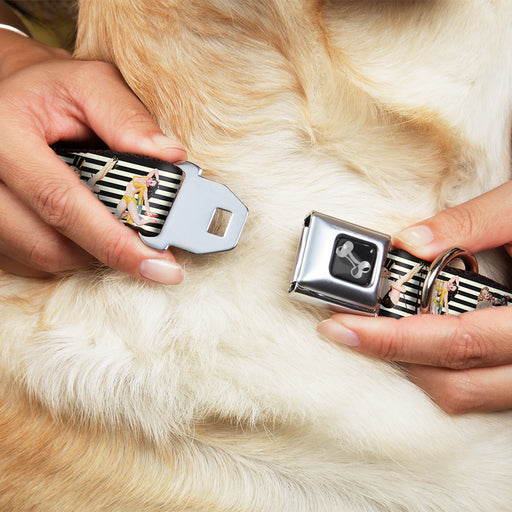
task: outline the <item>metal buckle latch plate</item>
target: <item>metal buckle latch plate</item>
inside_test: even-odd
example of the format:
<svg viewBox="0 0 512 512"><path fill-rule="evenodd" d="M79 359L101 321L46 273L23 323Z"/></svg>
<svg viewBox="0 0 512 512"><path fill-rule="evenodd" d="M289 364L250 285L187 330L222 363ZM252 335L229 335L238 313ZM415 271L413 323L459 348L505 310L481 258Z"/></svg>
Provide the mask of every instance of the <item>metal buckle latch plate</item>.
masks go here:
<svg viewBox="0 0 512 512"><path fill-rule="evenodd" d="M202 177L200 168L191 162L180 162L173 164L183 171L184 177L165 221L159 234L155 236L140 235L141 239L150 247L160 250L164 250L171 246L181 248L193 253L202 254L230 250L236 246L248 215L248 208L224 185ZM231 214L225 230L222 236L209 232L209 227L217 210L223 210Z"/></svg>

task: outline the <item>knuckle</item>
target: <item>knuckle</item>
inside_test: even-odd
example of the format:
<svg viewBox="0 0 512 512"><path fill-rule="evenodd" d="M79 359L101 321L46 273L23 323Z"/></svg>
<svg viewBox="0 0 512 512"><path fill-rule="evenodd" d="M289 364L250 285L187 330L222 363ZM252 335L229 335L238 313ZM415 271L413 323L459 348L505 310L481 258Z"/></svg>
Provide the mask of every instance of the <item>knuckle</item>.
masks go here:
<svg viewBox="0 0 512 512"><path fill-rule="evenodd" d="M70 205L73 196L73 192L72 188L53 184L46 184L35 191L34 198L35 208L44 222L60 231L67 227L72 220L69 215Z"/></svg>
<svg viewBox="0 0 512 512"><path fill-rule="evenodd" d="M119 71L111 63L96 61L73 61L74 70L72 74L65 84L66 89L71 93L71 96L85 102L84 104L88 102L96 107L96 103L101 100L102 95L97 91L107 91L111 89L113 84L125 84ZM91 77L94 77L94 81L91 81Z"/></svg>
<svg viewBox="0 0 512 512"><path fill-rule="evenodd" d="M402 352L402 340L400 336L395 332L392 336L389 332L379 337L376 347L376 351L375 355L381 359L390 360L398 360L399 356Z"/></svg>
<svg viewBox="0 0 512 512"><path fill-rule="evenodd" d="M462 414L477 411L483 404L480 394L474 380L472 379L470 371L461 370L455 371L449 373L444 384L442 395L434 398L438 405L446 412L450 414Z"/></svg>
<svg viewBox="0 0 512 512"><path fill-rule="evenodd" d="M118 79L121 75L117 69L113 64L106 62L94 60L90 61L80 61L79 64L81 73L85 76L90 80L91 76L99 77L112 78Z"/></svg>
<svg viewBox="0 0 512 512"><path fill-rule="evenodd" d="M53 274L66 270L63 265L62 257L60 252L52 249L53 248L42 240L38 239L33 242L33 243L28 256L31 266L48 273Z"/></svg>
<svg viewBox="0 0 512 512"><path fill-rule="evenodd" d="M64 60L65 59L70 59L71 57L70 53L68 51L61 48L53 47L51 47L50 50L53 57Z"/></svg>
<svg viewBox="0 0 512 512"><path fill-rule="evenodd" d="M474 224L475 220L475 212L465 205L459 205L458 207L449 209L444 212L448 221L445 225L450 226L451 233L457 233L464 238L468 238L473 233L475 228Z"/></svg>
<svg viewBox="0 0 512 512"><path fill-rule="evenodd" d="M441 361L443 366L452 369L462 369L475 367L487 359L487 349L485 341L472 329L468 327L463 316L458 316L458 327L452 332L451 336L446 345L447 347L444 359Z"/></svg>
<svg viewBox="0 0 512 512"><path fill-rule="evenodd" d="M104 264L112 268L117 269L121 269L123 260L128 252L129 237L125 235L125 236L114 237L111 239L109 238L104 246L105 248L105 255L102 259Z"/></svg>
<svg viewBox="0 0 512 512"><path fill-rule="evenodd" d="M148 122L152 124L153 121L148 112L142 105L143 104L135 103L132 105L126 105L123 110L119 110L118 114L119 118L117 121L119 124L126 128L137 127L144 127L148 125Z"/></svg>
<svg viewBox="0 0 512 512"><path fill-rule="evenodd" d="M112 135L111 143L114 148L128 148L133 145L133 139L150 130L155 130L154 122L144 107L141 105L139 106L125 106L125 108L116 112L112 112L112 118L117 129Z"/></svg>

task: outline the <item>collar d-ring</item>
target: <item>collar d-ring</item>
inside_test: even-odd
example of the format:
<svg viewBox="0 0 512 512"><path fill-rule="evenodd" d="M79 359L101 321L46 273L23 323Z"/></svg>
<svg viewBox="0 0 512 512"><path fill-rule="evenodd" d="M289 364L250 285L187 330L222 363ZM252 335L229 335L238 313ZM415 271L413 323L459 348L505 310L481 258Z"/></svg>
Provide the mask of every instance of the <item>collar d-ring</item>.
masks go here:
<svg viewBox="0 0 512 512"><path fill-rule="evenodd" d="M472 271L478 274L478 263L474 255L465 249L455 247L447 250L438 256L431 264L422 286L420 297L420 313L425 314L430 312L430 303L431 301L435 283L442 270L451 262L456 259L460 259L464 263L466 271Z"/></svg>

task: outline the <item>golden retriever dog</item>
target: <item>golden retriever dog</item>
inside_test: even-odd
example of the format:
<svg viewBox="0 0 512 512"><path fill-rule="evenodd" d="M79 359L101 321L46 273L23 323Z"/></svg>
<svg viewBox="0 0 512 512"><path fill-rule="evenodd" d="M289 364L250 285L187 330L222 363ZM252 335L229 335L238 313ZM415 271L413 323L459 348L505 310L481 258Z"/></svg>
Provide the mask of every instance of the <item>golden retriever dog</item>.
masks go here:
<svg viewBox="0 0 512 512"><path fill-rule="evenodd" d="M52 282L4 275L0 278L1 312L0 510L17 512L312 511L488 511L512 511L512 417L511 413L448 415L406 377L399 366L335 346L316 333L316 326L330 312L292 300L287 295L304 217L313 209L387 234L499 185L510 178L510 119L512 92L512 3L508 0L397 0L393 1L247 0L80 0L77 57L113 62L165 131L184 142L190 160L204 169L204 175L229 186L249 208L249 218L236 250L203 256L175 250L187 276L179 287L142 282L108 269L84 271Z"/></svg>

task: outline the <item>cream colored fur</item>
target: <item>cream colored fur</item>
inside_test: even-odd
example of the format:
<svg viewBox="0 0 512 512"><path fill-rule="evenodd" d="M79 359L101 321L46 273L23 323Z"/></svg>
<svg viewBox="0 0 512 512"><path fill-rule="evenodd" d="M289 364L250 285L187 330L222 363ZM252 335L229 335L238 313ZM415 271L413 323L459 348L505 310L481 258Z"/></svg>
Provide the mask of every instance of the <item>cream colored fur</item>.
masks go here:
<svg viewBox="0 0 512 512"><path fill-rule="evenodd" d="M394 365L335 346L315 333L316 324L329 313L288 300L287 294L303 217L313 209L389 233L498 185L510 177L510 119L512 91L512 4L507 0L461 2L457 0L414 1L196 0L81 0L77 56L114 62L166 132L183 140L192 160L205 169L205 175L227 184L250 208L249 220L238 247L231 252L201 257L175 251L187 274L184 283L175 287L140 282L110 270L87 271L52 282L1 276L0 427L0 510L5 511L353 511L512 511L512 415L508 413L453 416L445 414Z"/></svg>

